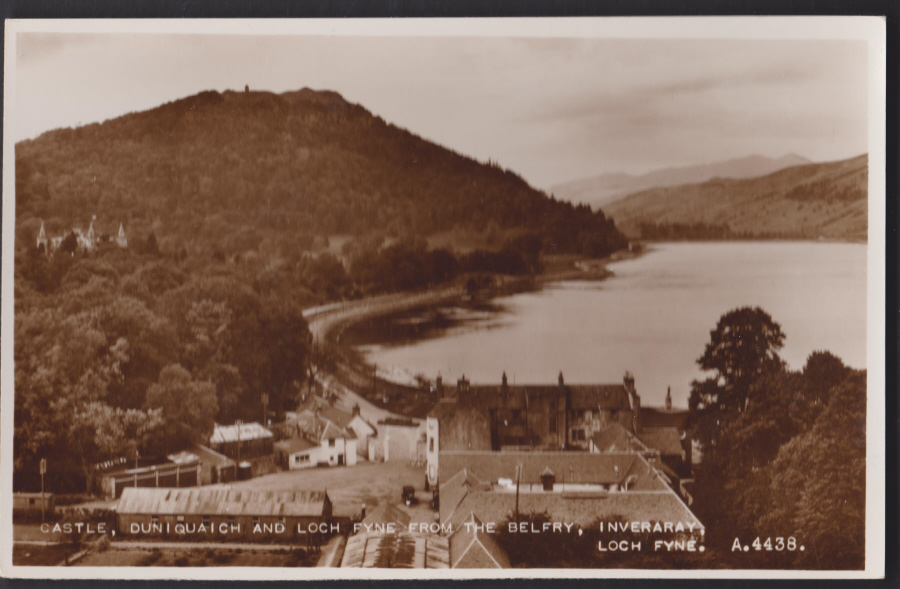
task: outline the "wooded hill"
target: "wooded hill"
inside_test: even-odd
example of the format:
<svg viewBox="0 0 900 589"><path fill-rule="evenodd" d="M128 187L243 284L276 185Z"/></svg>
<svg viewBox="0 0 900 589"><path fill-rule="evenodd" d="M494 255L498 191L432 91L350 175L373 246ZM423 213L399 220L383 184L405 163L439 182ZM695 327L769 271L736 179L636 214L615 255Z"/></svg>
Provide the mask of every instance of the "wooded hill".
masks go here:
<svg viewBox="0 0 900 589"><path fill-rule="evenodd" d="M74 129L55 130L16 145L18 242L33 242L42 218L53 236L77 223L85 226L94 214L117 228L120 219L131 236L154 232L163 251L184 247L189 254L217 251L229 256L262 249L273 254L304 247L313 235L381 233L394 236L413 235L426 236L458 227L480 231L492 223L503 229L522 229L540 233L548 250L604 254L624 246L623 238L603 214L555 200L534 189L513 172L460 155L395 126L333 92L304 89L287 93L210 91L168 103L157 108Z"/></svg>
<svg viewBox="0 0 900 589"><path fill-rule="evenodd" d="M761 177L745 179L712 179L706 182L642 191L606 206L605 210L627 234L648 239L706 239L765 238L826 239L863 241L867 239L868 191L868 159L866 154L848 160L795 166Z"/></svg>

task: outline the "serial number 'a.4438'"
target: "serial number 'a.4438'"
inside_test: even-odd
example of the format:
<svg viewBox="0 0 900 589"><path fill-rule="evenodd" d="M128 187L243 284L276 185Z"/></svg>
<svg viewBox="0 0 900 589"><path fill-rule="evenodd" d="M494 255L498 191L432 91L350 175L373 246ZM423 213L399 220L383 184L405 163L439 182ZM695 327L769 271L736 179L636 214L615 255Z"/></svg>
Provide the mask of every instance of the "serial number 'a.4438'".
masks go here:
<svg viewBox="0 0 900 589"><path fill-rule="evenodd" d="M749 544L743 545L739 538L735 538L732 547L732 552L737 551L749 552L751 548L756 551L798 551L796 550L804 551L805 547L798 544L797 538L793 537L779 537L774 538L769 537L764 539L757 537Z"/></svg>

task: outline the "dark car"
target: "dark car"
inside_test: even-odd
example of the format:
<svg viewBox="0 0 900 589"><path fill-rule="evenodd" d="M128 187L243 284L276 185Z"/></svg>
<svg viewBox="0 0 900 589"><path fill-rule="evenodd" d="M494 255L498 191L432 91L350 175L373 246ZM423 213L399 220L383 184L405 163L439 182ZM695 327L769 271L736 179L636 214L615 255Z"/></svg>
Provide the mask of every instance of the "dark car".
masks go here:
<svg viewBox="0 0 900 589"><path fill-rule="evenodd" d="M408 506L418 503L418 499L416 496L416 492L413 486L409 485L405 485L402 490L402 499L404 503Z"/></svg>

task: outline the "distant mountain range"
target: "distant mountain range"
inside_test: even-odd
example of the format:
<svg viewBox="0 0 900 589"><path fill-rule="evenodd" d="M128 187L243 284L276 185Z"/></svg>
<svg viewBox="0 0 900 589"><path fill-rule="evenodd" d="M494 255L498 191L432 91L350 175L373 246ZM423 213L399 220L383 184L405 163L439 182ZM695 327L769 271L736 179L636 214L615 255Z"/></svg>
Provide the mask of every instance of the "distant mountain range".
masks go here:
<svg viewBox="0 0 900 589"><path fill-rule="evenodd" d="M458 228L484 231L492 226L511 234L527 230L540 234L546 247L558 252L606 254L628 244L602 212L554 199L532 187L512 171L459 154L395 126L335 93L306 89L278 94L267 92L206 91L144 111L77 128L55 130L16 144L17 243L33 244L42 220L53 235L98 216L100 225L115 227L122 221L130 237L154 232L164 250L229 256L246 252L266 252L273 258L303 249L311 236L380 234L428 236Z"/></svg>
<svg viewBox="0 0 900 589"><path fill-rule="evenodd" d="M704 182L645 190L605 205L604 210L625 234L652 239L723 239L749 237L774 237L808 239L866 240L868 212L867 204L868 156L862 155L847 160L794 166L761 177L738 179L714 178Z"/></svg>
<svg viewBox="0 0 900 589"><path fill-rule="evenodd" d="M593 207L603 207L630 194L648 189L704 182L716 177L740 179L765 175L788 167L811 163L808 159L793 153L779 158L772 158L756 155L703 165L665 168L641 175L632 175L624 173L611 173L568 182L552 186L549 191L558 198L576 203L585 203Z"/></svg>

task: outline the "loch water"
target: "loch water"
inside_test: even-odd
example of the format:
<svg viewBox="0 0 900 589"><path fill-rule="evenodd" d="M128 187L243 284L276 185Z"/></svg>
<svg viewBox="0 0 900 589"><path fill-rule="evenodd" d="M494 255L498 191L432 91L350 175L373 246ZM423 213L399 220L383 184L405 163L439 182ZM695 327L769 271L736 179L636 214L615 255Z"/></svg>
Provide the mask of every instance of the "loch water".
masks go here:
<svg viewBox="0 0 900 589"><path fill-rule="evenodd" d="M742 306L760 306L780 324L786 337L781 355L792 369L801 369L811 351L827 349L853 368L866 368L866 336L867 248L865 244L801 242L654 243L645 255L609 265L615 276L602 281L576 281L553 283L538 291L497 298L487 308L471 309L447 307L406 313L357 327L356 344L365 357L386 373L420 375L433 379L439 372L447 383L465 374L472 383L498 383L505 370L511 383L555 383L560 370L568 383L597 383L620 382L626 369L632 371L645 404L661 405L670 386L675 405L686 407L691 381L704 376L696 364L721 314Z"/></svg>

